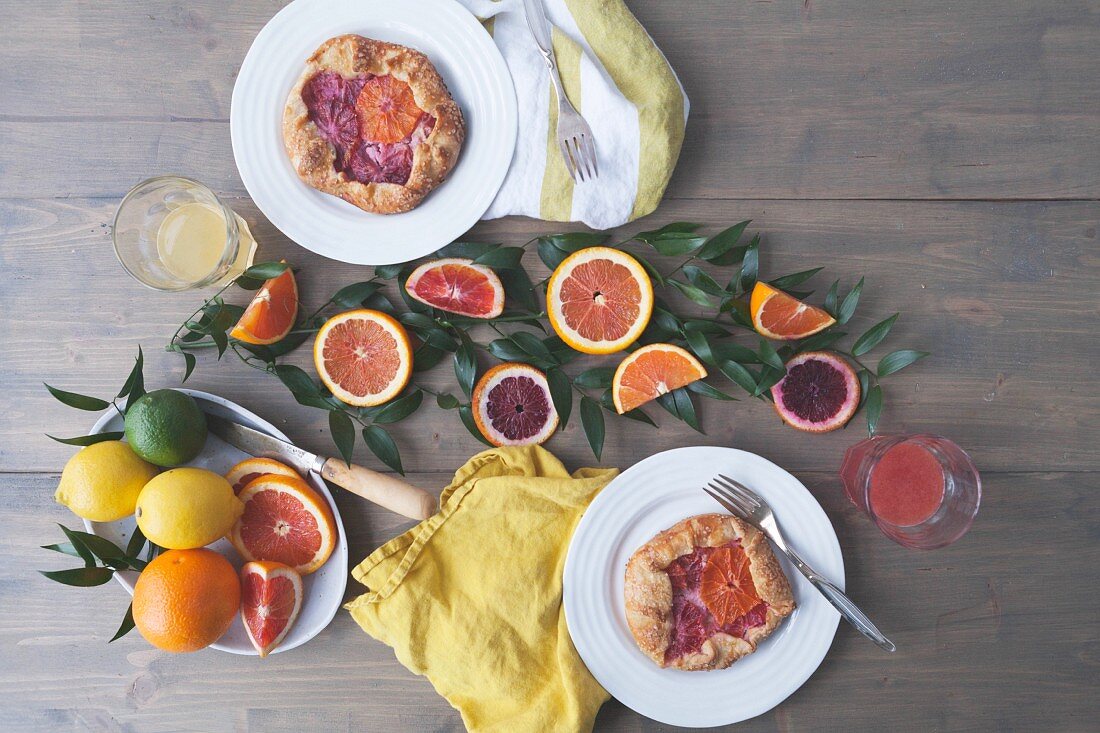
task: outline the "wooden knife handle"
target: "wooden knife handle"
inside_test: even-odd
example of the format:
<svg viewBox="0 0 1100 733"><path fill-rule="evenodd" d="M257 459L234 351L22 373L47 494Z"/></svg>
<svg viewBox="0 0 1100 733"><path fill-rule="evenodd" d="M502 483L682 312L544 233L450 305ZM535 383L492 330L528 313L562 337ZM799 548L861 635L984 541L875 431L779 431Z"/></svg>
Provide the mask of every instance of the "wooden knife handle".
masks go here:
<svg viewBox="0 0 1100 733"><path fill-rule="evenodd" d="M356 465L350 465L337 458L328 458L322 466L321 474L324 478L349 491L392 511L411 518L421 520L426 519L436 513L438 506L437 498L425 490L414 486L396 477L384 474Z"/></svg>

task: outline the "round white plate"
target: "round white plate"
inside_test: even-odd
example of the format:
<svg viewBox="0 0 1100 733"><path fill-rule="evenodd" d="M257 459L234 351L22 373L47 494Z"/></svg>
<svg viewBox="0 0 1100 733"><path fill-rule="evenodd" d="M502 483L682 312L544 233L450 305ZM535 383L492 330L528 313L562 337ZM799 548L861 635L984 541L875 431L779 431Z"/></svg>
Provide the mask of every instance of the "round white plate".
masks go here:
<svg viewBox="0 0 1100 733"><path fill-rule="evenodd" d="M232 94L231 133L235 161L248 192L264 215L288 237L313 252L352 264L376 265L404 262L431 253L465 233L489 207L503 181L513 155L517 131L517 104L510 74L490 36L472 14L454 0L296 0L279 11L258 34L243 63ZM349 32L408 46L426 54L438 70L461 109L468 129L457 164L445 181L416 208L404 214L378 215L365 212L342 200L309 187L298 178L285 151L281 129L283 110L290 90L302 72L307 58L327 39Z"/></svg>
<svg viewBox="0 0 1100 733"><path fill-rule="evenodd" d="M591 503L572 538L564 570L564 603L568 628L577 651L600 684L624 705L654 720L677 726L708 727L736 723L769 711L801 686L819 665L832 643L840 614L781 556L780 561L791 583L798 608L756 651L724 670L697 673L659 668L637 648L625 619L624 576L626 563L635 550L661 531L687 517L704 513L728 513L701 489L720 472L739 481L760 494L771 505L786 538L810 564L843 589L844 581L843 559L834 530L817 501L795 477L763 458L743 451L717 447L691 447L662 452L636 464L615 478Z"/></svg>
<svg viewBox="0 0 1100 733"><path fill-rule="evenodd" d="M348 576L348 548L340 513L325 483L317 473L310 473L306 478L310 485L326 499L333 513L339 536L333 553L321 569L303 577L303 603L297 619L285 639L272 653L284 652L308 642L329 624L342 604ZM266 433L285 441L290 439L268 422L230 401L212 394L188 389L177 389L200 401L204 410ZM234 465L249 456L210 433L202 451L193 461L185 465L205 468L223 475ZM106 538L124 549L135 527L133 516L122 520L104 523L83 521L87 531ZM242 655L259 655L248 638L239 614L229 631L210 648ZM100 417L91 430L91 434L124 430L123 418L116 411L112 410ZM244 561L228 541L222 538L208 547L225 555L238 570ZM137 571L116 572L114 576L131 595L138 576Z"/></svg>

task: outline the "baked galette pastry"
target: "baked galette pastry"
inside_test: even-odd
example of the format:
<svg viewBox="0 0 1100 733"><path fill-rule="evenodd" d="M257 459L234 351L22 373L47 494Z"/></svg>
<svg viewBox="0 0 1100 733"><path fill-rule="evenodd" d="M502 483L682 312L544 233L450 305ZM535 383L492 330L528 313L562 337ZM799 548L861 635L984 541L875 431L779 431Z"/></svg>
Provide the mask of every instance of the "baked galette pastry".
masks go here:
<svg viewBox="0 0 1100 733"><path fill-rule="evenodd" d="M625 598L627 621L639 648L659 666L691 671L723 669L754 650L796 608L789 584L763 533L734 516L706 513L686 519L660 533L636 551L626 565Z"/></svg>
<svg viewBox="0 0 1100 733"><path fill-rule="evenodd" d="M433 65L423 53L403 46L354 35L344 35L326 40L307 61L306 69L290 92L283 115L283 133L286 150L299 177L312 187L341 198L365 210L382 214L405 212L417 206L427 194L441 183L457 161L466 130L462 114Z"/></svg>

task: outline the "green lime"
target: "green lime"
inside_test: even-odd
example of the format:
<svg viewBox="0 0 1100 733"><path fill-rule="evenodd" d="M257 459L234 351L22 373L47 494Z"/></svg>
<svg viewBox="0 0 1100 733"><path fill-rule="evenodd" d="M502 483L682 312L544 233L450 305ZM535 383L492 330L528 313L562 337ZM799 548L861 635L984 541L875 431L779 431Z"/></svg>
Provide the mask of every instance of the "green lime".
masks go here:
<svg viewBox="0 0 1100 733"><path fill-rule="evenodd" d="M173 467L181 465L195 458L203 448L207 435L207 426L205 416L194 399L183 393L168 388L146 393L127 410L125 421L125 436L132 450L144 460L162 467Z"/></svg>

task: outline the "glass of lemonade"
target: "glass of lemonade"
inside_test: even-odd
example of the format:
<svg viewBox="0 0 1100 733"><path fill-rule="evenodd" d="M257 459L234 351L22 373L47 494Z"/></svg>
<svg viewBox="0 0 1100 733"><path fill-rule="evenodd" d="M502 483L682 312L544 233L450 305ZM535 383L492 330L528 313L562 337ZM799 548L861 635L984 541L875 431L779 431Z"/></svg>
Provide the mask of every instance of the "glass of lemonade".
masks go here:
<svg viewBox="0 0 1100 733"><path fill-rule="evenodd" d="M246 223L219 199L209 188L194 180L177 176L160 176L137 183L122 200L115 215L112 233L115 252L124 269L134 278L150 288L166 291L177 291L223 283L240 274L251 262L256 246Z"/></svg>

